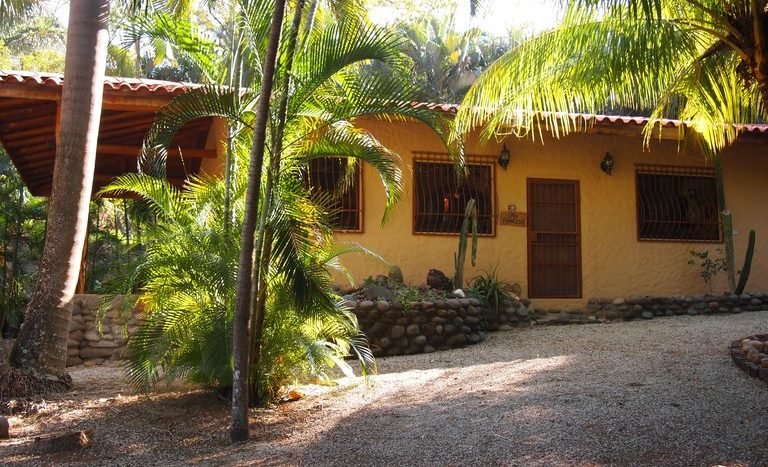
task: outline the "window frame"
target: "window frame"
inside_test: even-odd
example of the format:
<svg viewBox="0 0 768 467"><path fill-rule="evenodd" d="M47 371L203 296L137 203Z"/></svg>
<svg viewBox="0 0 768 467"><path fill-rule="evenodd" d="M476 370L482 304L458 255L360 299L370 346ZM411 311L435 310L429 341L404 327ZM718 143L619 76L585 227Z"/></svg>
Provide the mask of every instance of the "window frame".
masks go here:
<svg viewBox="0 0 768 467"><path fill-rule="evenodd" d="M722 221L718 206L717 191L717 184L714 167L701 166L686 166L651 164L635 164L635 172L636 234L638 242L671 243L710 243L715 244L724 242L724 235ZM641 232L642 225L640 195L640 175L650 175L699 178L711 178L714 184L715 208L717 221L718 239L675 238L654 238L644 237ZM711 225L709 224L699 224L702 225Z"/></svg>
<svg viewBox="0 0 768 467"><path fill-rule="evenodd" d="M411 218L412 224L412 235L418 235L458 237L461 231L453 232L429 232L417 230L419 213L418 209L419 199L419 192L417 184L416 168L418 163L447 164L453 166L454 164L449 154L433 152L421 152L413 152L411 185L412 197L412 214ZM491 205L490 210L490 221L491 233L482 233L478 232L478 236L491 238L496 237L498 217L497 209L496 174L496 157L492 156L476 155L465 155L465 165L470 166L475 165L488 166L490 178L489 197Z"/></svg>
<svg viewBox="0 0 768 467"><path fill-rule="evenodd" d="M358 225L358 229L349 229L339 228L332 226L333 232L340 233L364 233L364 208L363 165L360 160L353 161L356 166L356 172L357 184L356 182L358 207L357 209L340 209L339 212L357 212ZM312 169L311 165L313 161L324 159L335 159L340 160L349 158L341 156L327 156L329 157L317 158L309 161L307 165L307 187L311 190L318 190L311 184L312 176ZM335 186L338 186L338 179L333 181Z"/></svg>

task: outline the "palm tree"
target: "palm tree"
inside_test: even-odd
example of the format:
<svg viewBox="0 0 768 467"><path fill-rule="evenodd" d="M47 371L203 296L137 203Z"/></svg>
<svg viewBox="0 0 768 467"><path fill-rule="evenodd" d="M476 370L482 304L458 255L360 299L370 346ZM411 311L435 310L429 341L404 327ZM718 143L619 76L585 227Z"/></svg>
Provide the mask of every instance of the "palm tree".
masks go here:
<svg viewBox="0 0 768 467"><path fill-rule="evenodd" d="M395 119L416 119L428 124L445 140L448 134L449 122L443 115L412 107L410 102L422 100L423 92L404 73L406 61L398 49L401 39L393 33L354 18L330 24L318 16L305 36L297 33L308 28L294 27L296 53L289 53L291 47L284 47L274 77L279 84L273 94L278 103L276 111L270 117L270 131L261 146L271 148L266 179L271 185L270 189L257 186L261 216L258 245L251 244L241 247L259 259L255 267L248 302L256 298L254 309L261 310L259 316L251 316L255 351L260 348L258 336L269 328L259 325L262 319L270 323L269 304L278 295L288 293L295 309L304 312L331 307L323 290L330 285L326 282L306 282L314 266L301 259L299 252L314 245L313 236L290 223L280 222L281 217L290 212L288 201L303 192L308 162L315 158L338 157L363 160L379 172L387 193L386 218L401 192L401 175L396 156L369 134L356 126L355 120L365 116ZM145 169L162 173L167 147L175 131L188 120L213 115L228 118L231 128L256 131L254 106L265 102L261 96L257 101L250 92L242 95L235 89L206 86L175 99L158 117L146 140L141 163ZM374 74L369 64L373 60L387 65L388 74ZM260 370L249 381L258 390L258 382L264 375L261 359L254 369ZM244 37L257 37L246 20ZM293 25L301 25L296 19L304 16L295 14ZM355 163L348 162L350 177ZM261 64L252 65L252 69L265 69ZM249 184L262 180L261 175ZM235 137L235 146L242 139Z"/></svg>
<svg viewBox="0 0 768 467"><path fill-rule="evenodd" d="M266 54L262 68L262 77L258 107L255 120L243 223L238 271L233 329L233 348L234 364L232 398L232 423L230 429L230 438L233 442L244 441L249 438L248 416L249 346L249 336L248 323L253 308L252 297L256 293L251 289L259 282L253 279L254 247L254 239L257 223L264 154L273 84L275 79L275 70L285 8L285 0L276 0L268 38Z"/></svg>
<svg viewBox="0 0 768 467"><path fill-rule="evenodd" d="M763 39L768 32L767 1L717 0L573 0L567 6L562 24L527 41L500 58L477 80L456 120L463 133L481 127L485 137L510 128L526 130L538 121L568 131L574 126L567 112L599 112L609 108L633 109L658 118L665 116L681 118L702 138L707 148L716 151L733 142L740 131L739 123L751 123L765 117L768 94L768 63ZM544 117L538 112L553 112Z"/></svg>
<svg viewBox="0 0 768 467"><path fill-rule="evenodd" d="M70 10L65 71L67 78L63 88L60 125L57 137L56 156L44 251L38 270L37 282L26 313L26 318L11 353L10 362L14 367L34 370L42 373L59 374L64 371L66 363L66 348L73 295L77 281L85 238L94 167L106 62L109 1L72 0Z"/></svg>
<svg viewBox="0 0 768 467"><path fill-rule="evenodd" d="M525 42L500 58L483 73L469 92L456 120L459 134L466 134L479 128L484 139L499 134L523 134L545 126L555 134L572 131L581 125L567 114L574 112L600 113L613 108L630 109L652 117L644 132L648 141L655 126L662 117L678 118L686 122L707 155L714 159L719 187L721 212L725 233L730 287L735 288L735 269L733 263L732 219L723 195L721 167L717 158L722 149L735 141L745 124L765 121L768 114L768 51L765 46L768 35L768 2L755 0L575 0L568 2L562 25Z"/></svg>

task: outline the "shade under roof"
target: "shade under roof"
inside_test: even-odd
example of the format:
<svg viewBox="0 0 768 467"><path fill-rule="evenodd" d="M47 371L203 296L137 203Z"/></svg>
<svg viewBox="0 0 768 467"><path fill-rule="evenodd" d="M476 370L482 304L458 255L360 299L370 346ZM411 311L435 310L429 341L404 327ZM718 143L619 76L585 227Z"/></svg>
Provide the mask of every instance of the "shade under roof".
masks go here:
<svg viewBox="0 0 768 467"><path fill-rule="evenodd" d="M0 142L9 155L31 193L37 196L50 196L56 146L56 119L64 78L62 74L13 71L0 72ZM142 79L106 77L104 87L104 98L99 133L94 181L94 193L119 175L136 171L137 158L143 139L151 125L158 110L175 96L187 92L199 85ZM216 152L209 139L213 118L194 120L182 127L173 140L167 166L167 177L172 183L180 185L188 175L199 173L205 159L216 159Z"/></svg>

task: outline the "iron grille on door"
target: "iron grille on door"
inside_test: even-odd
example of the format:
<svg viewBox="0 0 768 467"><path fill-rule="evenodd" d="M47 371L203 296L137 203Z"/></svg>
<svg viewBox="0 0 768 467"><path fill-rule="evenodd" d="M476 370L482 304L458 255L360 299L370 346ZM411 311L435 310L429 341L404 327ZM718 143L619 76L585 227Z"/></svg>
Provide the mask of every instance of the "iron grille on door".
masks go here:
<svg viewBox="0 0 768 467"><path fill-rule="evenodd" d="M691 241L721 241L722 237L719 217L714 169L706 168L642 165L636 165L638 239L643 240Z"/></svg>
<svg viewBox="0 0 768 467"><path fill-rule="evenodd" d="M578 181L566 180L549 180L529 179L527 188L528 198L528 246L529 296L544 298L577 298L581 296L581 268L579 186Z"/></svg>
<svg viewBox="0 0 768 467"><path fill-rule="evenodd" d="M494 166L492 161L486 162L476 157L466 163L467 175L459 181L454 165L446 155L432 155L418 154L414 162L414 233L455 234L460 232L463 221L467 203L471 199L475 199L478 213L478 234L493 235L495 226L494 188Z"/></svg>
<svg viewBox="0 0 768 467"><path fill-rule="evenodd" d="M325 205L332 213L332 224L335 230L343 231L362 232L362 216L363 206L361 196L361 172L359 164L355 164L354 173L349 183L344 184L348 162L345 158L333 157L313 159L309 162L308 178L309 186L315 196L315 199Z"/></svg>

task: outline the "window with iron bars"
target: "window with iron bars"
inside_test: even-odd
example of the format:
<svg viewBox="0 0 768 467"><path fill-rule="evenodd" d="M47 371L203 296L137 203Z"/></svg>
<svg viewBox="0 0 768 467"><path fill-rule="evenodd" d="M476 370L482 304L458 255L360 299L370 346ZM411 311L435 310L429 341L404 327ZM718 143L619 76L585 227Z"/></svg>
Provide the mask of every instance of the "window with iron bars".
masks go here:
<svg viewBox="0 0 768 467"><path fill-rule="evenodd" d="M348 159L339 157L328 157L324 158L313 159L309 162L308 183L314 199L322 204L331 212L333 230L348 232L363 232L363 227L362 219L363 207L361 192L361 172L359 163L355 163L352 179L345 181Z"/></svg>
<svg viewBox="0 0 768 467"><path fill-rule="evenodd" d="M435 234L460 234L467 204L470 199L475 199L478 217L478 233L484 235L495 235L495 208L494 163L493 159L471 158L466 164L466 175L459 180L454 165L446 155L416 154L414 162L414 233Z"/></svg>
<svg viewBox="0 0 768 467"><path fill-rule="evenodd" d="M716 183L713 169L704 167L678 167L670 166L636 165L638 239L643 240L717 242L722 241L722 232L718 207Z"/></svg>

